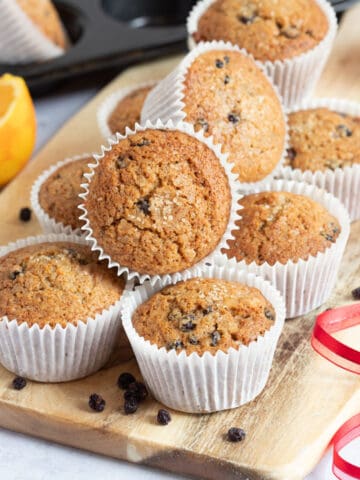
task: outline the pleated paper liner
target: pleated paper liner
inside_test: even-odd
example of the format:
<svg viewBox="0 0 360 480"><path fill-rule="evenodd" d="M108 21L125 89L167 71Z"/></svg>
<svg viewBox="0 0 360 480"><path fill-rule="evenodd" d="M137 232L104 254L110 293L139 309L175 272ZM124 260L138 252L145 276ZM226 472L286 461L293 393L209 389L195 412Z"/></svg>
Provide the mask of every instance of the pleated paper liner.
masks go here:
<svg viewBox="0 0 360 480"><path fill-rule="evenodd" d="M114 342L121 327L120 310L120 300L92 318L78 319L77 325L69 324L64 328L58 324L54 329L48 325L41 329L36 323L30 327L24 322L19 324L16 319L10 319L5 316L0 318L0 363L7 369L16 374L32 380L43 382L62 382L81 378L96 372L107 362L114 347ZM31 245L47 242L69 242L86 245L86 241L77 235L49 234L19 240L0 249L0 257L12 251Z"/></svg>
<svg viewBox="0 0 360 480"><path fill-rule="evenodd" d="M235 227L235 222L238 217L237 208L237 203L240 197L239 191L239 184L236 179L236 175L231 172L233 165L227 161L227 156L221 153L220 145L215 145L213 141L212 137L205 137L202 132L195 132L192 125L181 122L175 125L171 120L165 124L159 120L154 124L149 121L142 125L136 124L134 130L126 129L126 135L116 134L116 140L109 138L107 146L102 146L102 153L99 155L94 155L95 160L94 164L90 165L91 172L85 175L89 183L83 184L84 193L80 194L81 198L86 201L89 191L89 187L92 179L101 160L113 147L124 139L133 135L138 132L144 132L149 129L161 130L178 131L182 132L196 139L204 144L214 152L225 171L228 179L231 195L231 207L229 220L227 228L217 246L211 253L188 269L191 271L196 267L211 262L215 255L220 252L222 248L226 246L226 241L233 237L232 232ZM118 275L125 273L129 280L137 278L141 283L149 278L153 281L162 277L178 279L179 273L160 275L152 275L145 273L140 273L116 261L106 252L98 241L94 236L91 224L88 218L88 213L84 203L78 206L83 213L80 218L85 223L82 229L86 234L85 238L90 242L92 249L98 252L100 260L106 260L110 268L116 268Z"/></svg>
<svg viewBox="0 0 360 480"><path fill-rule="evenodd" d="M20 7L15 0L2 0L0 3L1 8L0 29L0 63L7 63L11 64L26 63L37 61L43 61L57 57L64 54L64 50L52 42L41 32Z"/></svg>
<svg viewBox="0 0 360 480"><path fill-rule="evenodd" d="M267 73L279 90L281 96L286 107L290 107L311 95L319 79L330 53L337 31L337 21L335 12L330 3L325 0L315 0L326 16L329 26L327 34L321 42L314 48L292 58L281 60L260 62ZM199 20L205 11L213 4L215 0L200 0L194 7L189 16L187 21L188 41L188 45L191 51L196 45L192 35L197 32Z"/></svg>
<svg viewBox="0 0 360 480"><path fill-rule="evenodd" d="M253 60L253 57L244 50L228 42L216 41L199 44L190 52L170 74L158 83L148 95L144 103L141 116L143 122L149 120L154 123L158 118L165 122L171 120L175 123L182 121L187 123L186 114L184 111L184 84L189 68L196 58L206 52L216 50L235 51ZM282 154L279 158L277 165L268 175L259 181L255 182L240 182L240 191L249 191L258 187L275 176L279 174L281 167L284 163L288 146L287 118L284 111L284 121L286 126L286 130ZM281 105L282 101L277 88L265 71L263 65L256 61L254 62L263 73L272 87Z"/></svg>
<svg viewBox="0 0 360 480"><path fill-rule="evenodd" d="M194 413L218 411L237 407L254 399L263 389L267 381L271 367L276 346L284 323L285 311L284 302L278 291L267 281L234 267L223 267L214 266L194 269L183 273L177 280L168 278L158 279L154 282L146 282L134 290L128 289L124 295L122 310L123 326L133 349L143 377L154 397L165 405L176 410ZM227 353L219 350L214 356L207 351L201 356L196 353L188 355L183 351L178 354L174 350L168 351L164 347L160 348L146 340L138 334L132 324L132 315L138 306L164 287L193 277L216 278L243 283L258 288L275 309L276 317L274 324L268 331L247 346L241 346L237 349L230 348Z"/></svg>
<svg viewBox="0 0 360 480"><path fill-rule="evenodd" d="M314 256L310 255L307 259L300 259L296 262L289 260L285 265L277 261L273 266L265 262L259 265L254 261L248 264L243 260L238 263L234 257L229 260L226 254L216 255L216 263L220 265L238 266L240 268L269 280L284 296L286 304L286 317L290 318L305 314L313 310L322 304L328 299L335 284L339 267L350 232L350 223L348 213L339 200L332 195L312 185L297 182L282 180L273 180L264 186L260 191L285 191L307 196L322 205L338 220L342 230L335 242L328 248Z"/></svg>

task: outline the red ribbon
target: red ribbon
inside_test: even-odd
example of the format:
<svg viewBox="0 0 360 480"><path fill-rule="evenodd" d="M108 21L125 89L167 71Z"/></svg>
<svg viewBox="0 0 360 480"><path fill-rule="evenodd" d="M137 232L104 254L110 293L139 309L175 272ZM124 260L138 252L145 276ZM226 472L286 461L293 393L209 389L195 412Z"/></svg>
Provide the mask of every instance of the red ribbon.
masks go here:
<svg viewBox="0 0 360 480"><path fill-rule="evenodd" d="M340 450L346 445L356 438L360 436L360 413L359 413L346 422L336 433L333 440L334 442L333 465L333 472L338 479L343 480L360 480L360 467L352 464L345 460L340 454Z"/></svg>
<svg viewBox="0 0 360 480"><path fill-rule="evenodd" d="M354 349L335 339L331 334L360 324L360 302L352 305L329 310L322 313L317 317L311 340L314 350L334 364L353 373L360 374L360 351ZM359 413L346 422L336 433L333 439L334 444L333 463L333 472L338 479L343 480L360 480L360 467L352 464L345 460L340 454L341 449L356 438L360 436L360 413Z"/></svg>
<svg viewBox="0 0 360 480"><path fill-rule="evenodd" d="M352 348L334 338L331 334L360 324L360 303L350 305L325 311L316 317L316 323L313 332L311 342L314 350L334 364L354 373L360 374L360 351Z"/></svg>

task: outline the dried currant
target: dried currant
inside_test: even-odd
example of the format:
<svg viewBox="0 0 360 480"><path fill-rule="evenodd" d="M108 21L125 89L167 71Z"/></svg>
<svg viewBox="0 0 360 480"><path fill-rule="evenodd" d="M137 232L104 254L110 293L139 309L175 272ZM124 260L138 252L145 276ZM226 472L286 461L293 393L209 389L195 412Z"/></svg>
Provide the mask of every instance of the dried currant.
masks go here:
<svg viewBox="0 0 360 480"><path fill-rule="evenodd" d="M240 115L236 113L232 112L227 116L229 117L227 117L230 122L234 124L237 124L240 120Z"/></svg>
<svg viewBox="0 0 360 480"><path fill-rule="evenodd" d="M131 397L127 399L126 399L124 403L124 412L127 414L132 414L136 412L138 408L138 401L136 397Z"/></svg>
<svg viewBox="0 0 360 480"><path fill-rule="evenodd" d="M145 198L141 199L136 202L136 206L146 215L149 215L150 213L150 207L149 200L148 198Z"/></svg>
<svg viewBox="0 0 360 480"><path fill-rule="evenodd" d="M132 383L136 382L136 380L134 376L130 373L126 372L124 372L118 377L117 384L119 387L120 388L126 390L129 386Z"/></svg>
<svg viewBox="0 0 360 480"><path fill-rule="evenodd" d="M22 208L21 207L19 214L19 219L24 222L27 222L31 220L31 218L32 212L30 208L26 207Z"/></svg>
<svg viewBox="0 0 360 480"><path fill-rule="evenodd" d="M239 442L244 440L246 436L246 434L244 430L240 428L234 427L233 427L229 429L227 435L228 440L232 442Z"/></svg>
<svg viewBox="0 0 360 480"><path fill-rule="evenodd" d="M22 390L27 384L27 383L26 379L20 376L18 376L14 378L12 382L12 385L15 390Z"/></svg>
<svg viewBox="0 0 360 480"><path fill-rule="evenodd" d="M95 411L97 412L101 412L104 410L106 402L105 401L101 396L95 393L94 393L89 396L89 401L88 403L90 408Z"/></svg>
<svg viewBox="0 0 360 480"><path fill-rule="evenodd" d="M169 412L167 410L163 409L159 409L157 416L157 423L161 425L167 425L171 420L171 416Z"/></svg>

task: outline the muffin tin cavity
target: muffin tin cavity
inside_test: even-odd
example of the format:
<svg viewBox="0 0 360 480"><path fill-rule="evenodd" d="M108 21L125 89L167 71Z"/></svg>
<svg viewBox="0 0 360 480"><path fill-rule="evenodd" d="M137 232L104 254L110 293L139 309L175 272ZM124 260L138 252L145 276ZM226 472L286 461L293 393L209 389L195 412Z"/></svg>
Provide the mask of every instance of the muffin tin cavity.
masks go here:
<svg viewBox="0 0 360 480"><path fill-rule="evenodd" d="M33 94L42 93L56 86L60 81L69 80L77 76L113 69L119 70L133 64L169 54L186 51L186 36L185 19L196 0L178 0L174 1L158 0L53 0L71 40L70 48L62 56L44 62L12 65L0 63L0 74L7 72L24 77Z"/></svg>

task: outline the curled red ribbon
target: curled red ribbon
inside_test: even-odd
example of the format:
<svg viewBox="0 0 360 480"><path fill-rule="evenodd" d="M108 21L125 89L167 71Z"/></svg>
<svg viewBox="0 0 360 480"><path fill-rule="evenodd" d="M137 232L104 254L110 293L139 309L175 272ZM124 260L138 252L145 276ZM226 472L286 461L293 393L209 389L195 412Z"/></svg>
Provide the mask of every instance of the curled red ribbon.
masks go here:
<svg viewBox="0 0 360 480"><path fill-rule="evenodd" d="M325 311L317 316L311 342L314 350L334 364L354 373L360 374L360 351L352 348L334 338L331 334L360 324L360 303L350 305Z"/></svg>
<svg viewBox="0 0 360 480"><path fill-rule="evenodd" d="M343 480L360 480L360 467L352 464L345 460L340 454L340 450L346 445L356 438L360 436L360 413L359 413L346 422L337 432L334 437L333 472L338 479Z"/></svg>
<svg viewBox="0 0 360 480"><path fill-rule="evenodd" d="M316 323L313 332L311 342L314 350L334 364L353 373L360 374L360 351L354 349L335 339L331 334L360 324L360 303L350 305L325 311L316 317ZM360 436L360 413L359 413L346 422L336 433L333 439L334 444L333 463L333 472L338 479L343 480L360 480L360 467L352 464L345 460L340 454L341 449L356 438Z"/></svg>

